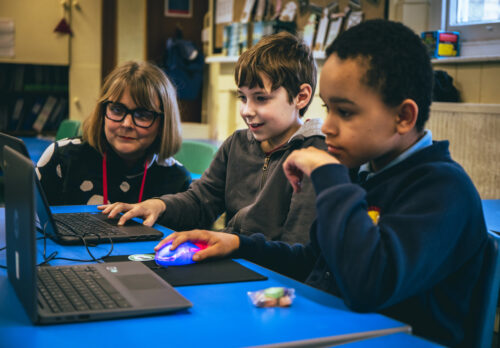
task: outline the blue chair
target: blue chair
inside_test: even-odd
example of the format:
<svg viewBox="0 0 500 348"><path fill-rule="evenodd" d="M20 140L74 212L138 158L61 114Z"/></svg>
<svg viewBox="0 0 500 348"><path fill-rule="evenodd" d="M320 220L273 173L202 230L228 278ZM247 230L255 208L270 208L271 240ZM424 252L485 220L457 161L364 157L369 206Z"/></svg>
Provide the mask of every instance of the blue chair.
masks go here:
<svg viewBox="0 0 500 348"><path fill-rule="evenodd" d="M209 166L217 151L217 146L213 144L204 141L190 140L184 140L179 151L174 156L175 159L184 165L189 172L194 174L201 175Z"/></svg>
<svg viewBox="0 0 500 348"><path fill-rule="evenodd" d="M55 140L59 140L64 138L68 138L75 137L81 135L80 129L81 123L80 121L76 120L71 120L67 119L62 121L58 128L55 138Z"/></svg>
<svg viewBox="0 0 500 348"><path fill-rule="evenodd" d="M489 232L488 239L488 244L485 251L484 262L480 277L481 280L478 289L480 298L476 309L479 313L478 321L473 324L477 325L474 331L471 343L476 347L491 347L493 338L494 326L500 288L500 253L499 249L500 241L500 236Z"/></svg>

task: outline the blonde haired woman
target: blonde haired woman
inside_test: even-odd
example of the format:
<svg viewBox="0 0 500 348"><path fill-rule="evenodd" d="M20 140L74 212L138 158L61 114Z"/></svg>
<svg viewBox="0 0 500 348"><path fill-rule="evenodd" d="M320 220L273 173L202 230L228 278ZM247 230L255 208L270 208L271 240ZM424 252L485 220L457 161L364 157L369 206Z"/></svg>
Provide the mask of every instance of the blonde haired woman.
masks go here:
<svg viewBox="0 0 500 348"><path fill-rule="evenodd" d="M191 180L190 175L182 165L174 160L172 156L179 150L181 142L180 119L175 89L162 70L150 63L132 61L115 68L106 78L93 113L84 121L82 137L61 140L50 145L41 157L37 165L37 173L51 205L94 204L104 204L114 202L124 202L135 203L153 197L187 190Z"/></svg>

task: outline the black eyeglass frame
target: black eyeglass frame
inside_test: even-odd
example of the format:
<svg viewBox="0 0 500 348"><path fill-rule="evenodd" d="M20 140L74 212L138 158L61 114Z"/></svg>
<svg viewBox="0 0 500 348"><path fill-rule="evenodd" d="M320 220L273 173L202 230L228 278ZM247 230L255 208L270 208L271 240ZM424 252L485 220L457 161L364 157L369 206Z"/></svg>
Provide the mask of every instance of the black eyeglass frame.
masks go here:
<svg viewBox="0 0 500 348"><path fill-rule="evenodd" d="M143 108L139 108L131 109L127 108L124 104L118 102L114 102L109 100L107 100L102 103L104 116L108 119L115 122L122 122L126 117L126 116L130 114L133 122L135 126L146 129L151 127L158 118L162 119L164 116L164 114ZM144 126L136 124L135 113L138 111L147 111L152 113L154 117L149 126ZM122 118L118 120L110 118L107 114L107 106L110 104L117 104L125 110L125 113Z"/></svg>

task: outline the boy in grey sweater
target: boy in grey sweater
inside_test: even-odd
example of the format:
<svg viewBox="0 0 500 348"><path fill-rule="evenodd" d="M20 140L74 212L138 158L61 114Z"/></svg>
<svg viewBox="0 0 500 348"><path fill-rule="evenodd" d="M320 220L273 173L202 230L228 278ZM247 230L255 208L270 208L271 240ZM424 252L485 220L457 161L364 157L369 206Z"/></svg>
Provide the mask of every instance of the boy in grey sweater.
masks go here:
<svg viewBox="0 0 500 348"><path fill-rule="evenodd" d="M111 218L122 212L127 212L121 217L120 224L133 217L143 217L145 225L153 225L156 221L175 230L208 229L221 213L226 212L227 225L225 231L248 235L261 232L270 240L278 240L290 243L304 243L308 241L308 231L316 215L315 206L315 194L310 180L302 181L302 194L296 195L281 169L283 162L292 151L312 146L322 149L326 148L320 120L301 120L314 95L317 76L316 66L310 50L301 40L290 34L284 32L263 38L257 45L241 54L235 68L235 76L240 102L240 114L249 129L236 131L223 143L210 166L200 179L194 182L187 191L178 194L166 195L137 204L118 203L98 207Z"/></svg>

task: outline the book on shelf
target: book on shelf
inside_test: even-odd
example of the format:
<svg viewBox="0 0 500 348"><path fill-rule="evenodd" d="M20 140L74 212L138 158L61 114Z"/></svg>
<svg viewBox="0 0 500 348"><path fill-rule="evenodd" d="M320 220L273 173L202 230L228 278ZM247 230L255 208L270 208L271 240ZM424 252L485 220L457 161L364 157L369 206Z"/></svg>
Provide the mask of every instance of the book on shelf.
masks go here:
<svg viewBox="0 0 500 348"><path fill-rule="evenodd" d="M19 99L18 97L14 105L10 119L10 123L8 127L10 129L17 129L17 127L20 121L23 117L23 112L25 101L24 103L24 98L20 97Z"/></svg>
<svg viewBox="0 0 500 348"><path fill-rule="evenodd" d="M34 102L29 113L25 113L23 118L22 118L18 124L17 129L18 130L20 131L31 130L34 123L44 104L46 98L40 97L38 97Z"/></svg>
<svg viewBox="0 0 500 348"><path fill-rule="evenodd" d="M59 126L63 119L66 119L68 116L68 111L67 109L68 103L66 98L59 98L59 99L55 107L48 120L46 125L46 129L53 130L57 130Z"/></svg>
<svg viewBox="0 0 500 348"><path fill-rule="evenodd" d="M342 26L344 15L345 14L335 14L330 16L331 20L329 26L328 31L325 42L325 47L328 47L334 40L338 35L340 32Z"/></svg>
<svg viewBox="0 0 500 348"><path fill-rule="evenodd" d="M327 29L329 21L329 12L327 7L323 11L322 17L320 18L318 26L316 31L316 35L315 42L313 50L316 51L320 51L318 52L324 51L324 47L325 41L327 34Z"/></svg>
<svg viewBox="0 0 500 348"><path fill-rule="evenodd" d="M12 88L10 88L14 91L22 91L24 87L24 78L25 68L22 64L18 66L17 65L13 74L12 84Z"/></svg>
<svg viewBox="0 0 500 348"><path fill-rule="evenodd" d="M223 52L228 56L238 56L239 54L240 27L241 23L235 22L229 25L225 26L224 31L224 39Z"/></svg>
<svg viewBox="0 0 500 348"><path fill-rule="evenodd" d="M7 105L0 105L0 131L4 131L7 130L9 123L9 118L8 109Z"/></svg>
<svg viewBox="0 0 500 348"><path fill-rule="evenodd" d="M303 40L308 47L313 48L314 39L315 35L316 27L316 22L317 16L314 14L310 14L308 18L308 23L304 26L303 31Z"/></svg>
<svg viewBox="0 0 500 348"><path fill-rule="evenodd" d="M262 37L272 34L273 34L274 30L274 21L259 21L251 23L253 24L252 33L252 46L258 43Z"/></svg>
<svg viewBox="0 0 500 348"><path fill-rule="evenodd" d="M53 111L55 106L57 102L57 98L56 98L52 96L48 96L33 124L32 128L38 132L39 133L42 131L49 118L49 117Z"/></svg>
<svg viewBox="0 0 500 348"><path fill-rule="evenodd" d="M252 46L256 45L264 35L264 22L260 21L256 22L253 22L252 35Z"/></svg>
<svg viewBox="0 0 500 348"><path fill-rule="evenodd" d="M240 27L238 39L238 54L240 54L245 51L248 47L248 39L249 27L249 23L240 23Z"/></svg>

